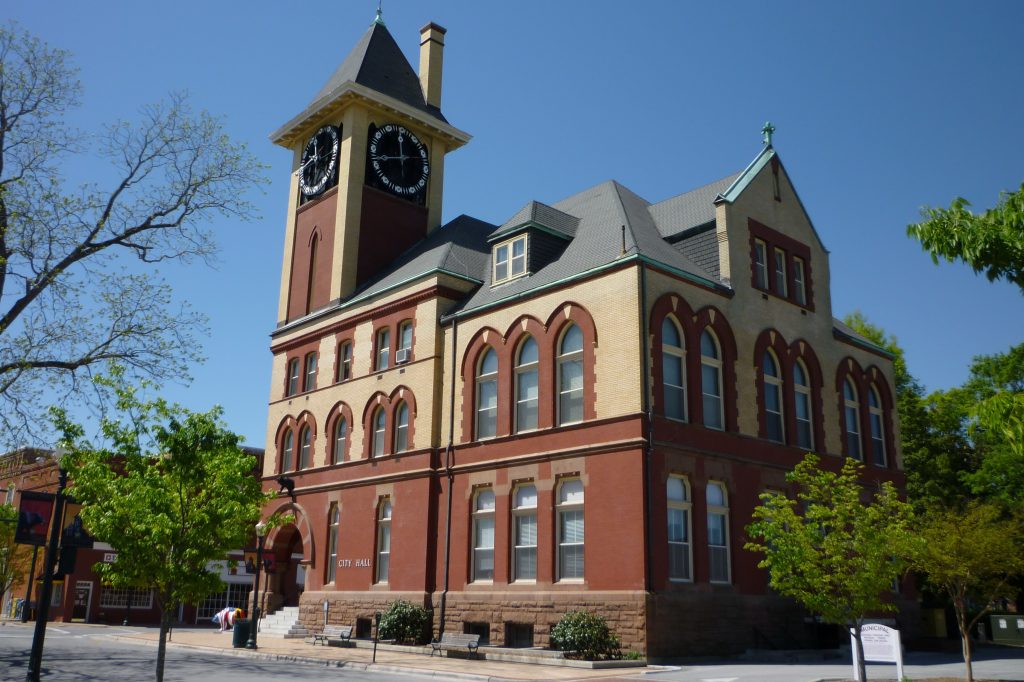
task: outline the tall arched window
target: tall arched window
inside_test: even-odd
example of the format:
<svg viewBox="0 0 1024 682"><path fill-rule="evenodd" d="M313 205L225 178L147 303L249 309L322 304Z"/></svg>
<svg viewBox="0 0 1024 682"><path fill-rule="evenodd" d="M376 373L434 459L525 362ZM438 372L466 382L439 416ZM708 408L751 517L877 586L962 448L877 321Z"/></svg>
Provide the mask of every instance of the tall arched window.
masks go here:
<svg viewBox="0 0 1024 682"><path fill-rule="evenodd" d="M495 499L494 492L490 489L483 489L476 494L473 516L473 536L472 581L492 581L494 576L494 539L495 517Z"/></svg>
<svg viewBox="0 0 1024 682"><path fill-rule="evenodd" d="M517 486L513 498L513 542L512 581L535 581L537 574L537 493L536 488L533 484Z"/></svg>
<svg viewBox="0 0 1024 682"><path fill-rule="evenodd" d="M538 418L539 354L537 342L531 337L527 337L520 346L516 365L515 384L516 398L515 415L516 433L536 429L538 425Z"/></svg>
<svg viewBox="0 0 1024 682"><path fill-rule="evenodd" d="M692 562L690 538L690 499L686 480L678 476L669 476L667 480L667 512L669 579L677 581L692 581Z"/></svg>
<svg viewBox="0 0 1024 682"><path fill-rule="evenodd" d="M813 450L812 410L811 403L811 391L807 371L802 361L797 360L793 369L793 378L795 398L795 416L797 443L798 447L808 451Z"/></svg>
<svg viewBox="0 0 1024 682"><path fill-rule="evenodd" d="M328 554L326 582L330 583L335 581L336 574L340 526L340 511L336 502L330 505L329 518L328 543Z"/></svg>
<svg viewBox="0 0 1024 682"><path fill-rule="evenodd" d="M334 432L334 441L333 460L335 464L343 463L345 455L348 437L348 425L346 419L342 416L336 420Z"/></svg>
<svg viewBox="0 0 1024 682"><path fill-rule="evenodd" d="M556 511L557 518L558 566L558 580L581 580L584 576L584 490L582 481L578 479L565 480L559 487Z"/></svg>
<svg viewBox="0 0 1024 682"><path fill-rule="evenodd" d="M558 365L558 390L559 394L558 413L558 425L564 425L583 421L583 335L579 327L575 325L570 325L563 335L559 348Z"/></svg>
<svg viewBox="0 0 1024 682"><path fill-rule="evenodd" d="M717 340L709 327L702 332L700 340L701 356L701 375L703 418L704 425L710 428L719 429L724 429L724 419L722 393L722 367L721 354Z"/></svg>
<svg viewBox="0 0 1024 682"><path fill-rule="evenodd" d="M476 382L477 405L476 410L476 437L480 439L493 437L496 433L497 409L497 389L498 361L496 352L488 347L480 362Z"/></svg>
<svg viewBox="0 0 1024 682"><path fill-rule="evenodd" d="M860 408L856 390L849 378L846 378L843 385L844 409L844 417L846 433L847 455L856 459L863 460L859 419Z"/></svg>
<svg viewBox="0 0 1024 682"><path fill-rule="evenodd" d="M782 396L783 384L778 362L771 350L766 350L762 361L764 396L764 402L763 407L765 415L766 435L769 440L781 443L785 442L783 419L783 407Z"/></svg>
<svg viewBox="0 0 1024 682"><path fill-rule="evenodd" d="M391 533L392 507L390 500L386 498L380 503L377 524L377 548L376 583L387 583L389 576Z"/></svg>
<svg viewBox="0 0 1024 682"><path fill-rule="evenodd" d="M305 469L311 467L311 430L309 426L305 426L300 433L300 446L299 469Z"/></svg>
<svg viewBox="0 0 1024 682"><path fill-rule="evenodd" d="M722 483L708 482L706 492L708 536L709 568L709 582L730 583L729 539L728 534L728 505L726 493Z"/></svg>
<svg viewBox="0 0 1024 682"><path fill-rule="evenodd" d="M869 414L870 420L873 461L875 465L885 467L887 462L884 440L884 433L882 405L878 393L877 388L872 384L868 393Z"/></svg>
<svg viewBox="0 0 1024 682"><path fill-rule="evenodd" d="M685 357L685 352L680 329L672 318L666 317L662 324L662 363L663 385L664 413L666 417L683 421L687 420Z"/></svg>
<svg viewBox="0 0 1024 682"><path fill-rule="evenodd" d="M292 358L288 364L288 379L286 393L287 396L295 395L299 391L300 371L300 362L298 358Z"/></svg>
<svg viewBox="0 0 1024 682"><path fill-rule="evenodd" d="M403 452L407 450L409 446L408 434L409 430L409 408L407 403L403 401L399 405L396 411L395 423L394 444L393 452L398 453Z"/></svg>
<svg viewBox="0 0 1024 682"><path fill-rule="evenodd" d="M386 430L386 417L383 408L378 407L373 418L373 429L371 455L377 457L384 454Z"/></svg>
<svg viewBox="0 0 1024 682"><path fill-rule="evenodd" d="M294 433L292 429L288 429L284 435L282 443L282 459L281 472L287 472L293 470L294 454Z"/></svg>

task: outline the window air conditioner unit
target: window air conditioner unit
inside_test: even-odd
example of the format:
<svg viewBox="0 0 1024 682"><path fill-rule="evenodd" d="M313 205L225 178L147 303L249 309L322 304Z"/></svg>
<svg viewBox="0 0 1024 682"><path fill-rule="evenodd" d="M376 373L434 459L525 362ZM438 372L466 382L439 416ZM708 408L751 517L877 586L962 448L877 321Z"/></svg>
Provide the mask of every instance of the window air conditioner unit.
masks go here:
<svg viewBox="0 0 1024 682"><path fill-rule="evenodd" d="M396 364L402 364L408 362L411 351L408 349L396 349Z"/></svg>

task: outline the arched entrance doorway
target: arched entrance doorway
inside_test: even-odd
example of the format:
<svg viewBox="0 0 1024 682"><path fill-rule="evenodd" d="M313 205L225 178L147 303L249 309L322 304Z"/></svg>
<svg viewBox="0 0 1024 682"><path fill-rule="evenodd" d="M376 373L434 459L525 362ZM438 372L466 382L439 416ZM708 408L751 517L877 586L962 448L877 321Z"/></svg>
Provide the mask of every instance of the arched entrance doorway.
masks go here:
<svg viewBox="0 0 1024 682"><path fill-rule="evenodd" d="M274 562L273 575L270 582L270 590L275 597L274 609L281 606L298 606L305 585L304 546L301 532L293 523L280 528L274 537L272 547L268 550L273 554Z"/></svg>

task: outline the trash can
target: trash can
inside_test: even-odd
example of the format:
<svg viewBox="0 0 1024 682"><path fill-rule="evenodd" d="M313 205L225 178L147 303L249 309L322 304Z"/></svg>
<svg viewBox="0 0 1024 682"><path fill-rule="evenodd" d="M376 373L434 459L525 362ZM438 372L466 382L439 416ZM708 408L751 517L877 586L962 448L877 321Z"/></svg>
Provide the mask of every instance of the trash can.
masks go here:
<svg viewBox="0 0 1024 682"><path fill-rule="evenodd" d="M234 648L244 648L248 642L251 631L251 620L238 618L234 622L232 637L232 644Z"/></svg>

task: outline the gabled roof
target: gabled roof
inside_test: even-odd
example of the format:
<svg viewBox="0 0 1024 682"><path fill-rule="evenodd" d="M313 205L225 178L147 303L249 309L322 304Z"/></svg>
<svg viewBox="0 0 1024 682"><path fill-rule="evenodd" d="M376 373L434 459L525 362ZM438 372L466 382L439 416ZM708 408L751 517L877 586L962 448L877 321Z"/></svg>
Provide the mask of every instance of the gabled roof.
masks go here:
<svg viewBox="0 0 1024 682"><path fill-rule="evenodd" d="M531 201L490 235L489 241L495 241L505 235L516 231L520 228L526 226L538 227L565 237L571 238L575 234L580 219L538 201Z"/></svg>
<svg viewBox="0 0 1024 682"><path fill-rule="evenodd" d="M771 145L766 145L750 164L740 173L734 177L733 182L716 198L716 202L721 201L721 202L732 203L743 191L768 162L777 155L774 149Z"/></svg>
<svg viewBox="0 0 1024 682"><path fill-rule="evenodd" d="M429 114L443 122L448 123L439 109L427 104L424 98L418 76L387 29L382 22L374 22L313 99L310 106L327 97L347 83L357 83L378 92L389 96Z"/></svg>

